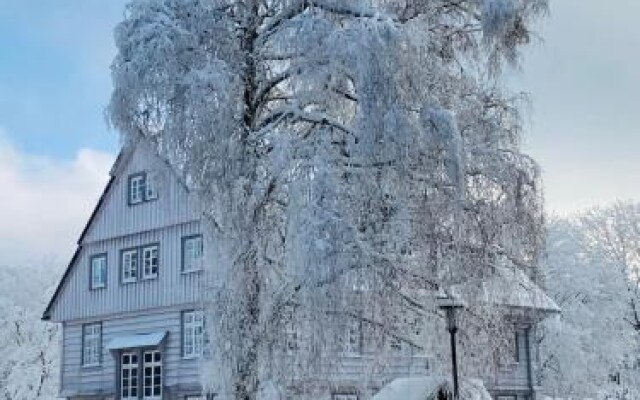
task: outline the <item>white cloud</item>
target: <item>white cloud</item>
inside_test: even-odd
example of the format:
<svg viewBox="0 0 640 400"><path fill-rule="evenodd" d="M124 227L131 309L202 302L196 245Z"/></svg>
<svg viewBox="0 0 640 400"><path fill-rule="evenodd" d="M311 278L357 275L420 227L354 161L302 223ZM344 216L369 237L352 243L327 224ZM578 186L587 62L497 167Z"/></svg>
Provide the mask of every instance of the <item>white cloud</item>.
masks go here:
<svg viewBox="0 0 640 400"><path fill-rule="evenodd" d="M0 265L20 263L37 263L52 259L58 262L65 262L73 250L79 235L108 179L108 171L114 159L113 155L90 149L80 149L72 160L62 160L44 156L22 153L11 144L0 128Z"/></svg>

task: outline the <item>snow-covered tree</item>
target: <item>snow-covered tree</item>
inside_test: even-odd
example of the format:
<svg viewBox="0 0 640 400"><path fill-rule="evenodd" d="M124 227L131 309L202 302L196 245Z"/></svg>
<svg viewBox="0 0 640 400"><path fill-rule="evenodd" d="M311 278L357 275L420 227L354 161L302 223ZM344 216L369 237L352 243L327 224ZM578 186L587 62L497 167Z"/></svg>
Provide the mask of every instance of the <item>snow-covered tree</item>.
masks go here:
<svg viewBox="0 0 640 400"><path fill-rule="evenodd" d="M573 218L551 221L548 230L545 269L548 292L558 303L562 309L562 314L545 322L542 337L542 376L545 389L552 395L562 397L596 398L600 399L611 398L629 399L638 397L637 359L638 339L632 320L635 294L627 289L633 285L632 276L620 267L618 259L610 258L610 241L595 232L603 232L613 224L609 214L621 206L617 205L611 208L600 210L591 210Z"/></svg>
<svg viewBox="0 0 640 400"><path fill-rule="evenodd" d="M10 400L54 399L58 397L58 335L56 326L40 321L40 315L46 304L56 279L57 270L29 267L19 267L0 266L0 399Z"/></svg>
<svg viewBox="0 0 640 400"><path fill-rule="evenodd" d="M443 346L427 330L441 327L432 299L436 290L465 280L490 275L498 262L534 275L540 246L542 220L539 179L535 163L520 152L520 98L505 91L500 82L502 65L517 62L519 47L529 41L529 24L547 8L545 0L138 0L129 4L125 19L115 31L119 53L113 64L114 91L109 109L110 120L128 141L147 140L175 169L201 202L208 233L207 257L210 277L206 302L215 372L205 370L205 382L223 398L253 399L269 381L281 388L294 375L299 383L330 373L332 356L345 344L339 339L356 323L372 346L396 343L437 354ZM294 356L298 362L283 361L290 345L287 330L301 333Z"/></svg>

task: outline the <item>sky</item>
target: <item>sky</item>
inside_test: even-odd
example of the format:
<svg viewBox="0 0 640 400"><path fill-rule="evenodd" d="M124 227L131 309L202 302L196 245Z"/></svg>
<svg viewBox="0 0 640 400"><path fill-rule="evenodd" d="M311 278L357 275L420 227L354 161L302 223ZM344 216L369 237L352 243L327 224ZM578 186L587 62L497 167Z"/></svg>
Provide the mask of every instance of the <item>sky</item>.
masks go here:
<svg viewBox="0 0 640 400"><path fill-rule="evenodd" d="M125 0L0 0L0 265L20 263L65 263L73 250L77 239L106 182L108 171L119 147L119 136L108 128L103 114L111 89L109 66L115 52L112 35L113 26L123 17ZM636 161L640 140L637 130L640 125L640 25L636 21L640 11L640 0L616 0L616 7L602 0L551 0L551 14L538 29L540 36L525 53L521 69L510 74L510 86L530 93L531 105L526 128L525 149L540 163L543 174L547 208L550 212L564 214L621 199L640 200L640 163Z"/></svg>

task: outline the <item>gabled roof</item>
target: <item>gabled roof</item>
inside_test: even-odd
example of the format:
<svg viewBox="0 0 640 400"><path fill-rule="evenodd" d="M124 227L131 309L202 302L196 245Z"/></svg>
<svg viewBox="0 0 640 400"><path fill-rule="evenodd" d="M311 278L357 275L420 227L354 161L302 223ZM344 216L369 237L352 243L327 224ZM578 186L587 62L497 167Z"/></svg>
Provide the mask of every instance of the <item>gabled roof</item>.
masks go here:
<svg viewBox="0 0 640 400"><path fill-rule="evenodd" d="M50 320L52 307L59 296L65 283L69 277L71 271L82 250L82 243L88 231L102 207L109 192L113 185L118 173L128 161L133 153L138 142L134 142L123 146L114 163L109 173L110 177L95 207L92 212L90 217L83 229L77 242L77 247L58 285L41 318L46 321Z"/></svg>

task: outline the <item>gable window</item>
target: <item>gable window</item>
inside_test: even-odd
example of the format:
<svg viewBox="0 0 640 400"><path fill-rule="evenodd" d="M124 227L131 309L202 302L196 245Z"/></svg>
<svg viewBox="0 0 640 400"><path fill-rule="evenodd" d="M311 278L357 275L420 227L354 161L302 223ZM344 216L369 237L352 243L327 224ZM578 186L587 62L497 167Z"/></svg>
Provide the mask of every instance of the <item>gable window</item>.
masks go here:
<svg viewBox="0 0 640 400"><path fill-rule="evenodd" d="M155 175L145 172L140 172L129 176L128 181L128 203L131 205L139 204L148 201L156 200L158 196L155 179Z"/></svg>
<svg viewBox="0 0 640 400"><path fill-rule="evenodd" d="M102 323L94 323L92 324L87 324L82 326L82 364L85 366L95 366L100 364L101 359Z"/></svg>
<svg viewBox="0 0 640 400"><path fill-rule="evenodd" d="M195 235L182 238L182 268L183 272L187 272L200 270L202 266L203 246L202 235Z"/></svg>
<svg viewBox="0 0 640 400"><path fill-rule="evenodd" d="M185 311L182 316L182 332L183 336L182 341L182 352L184 358L194 358L202 356L204 336L204 317L202 311Z"/></svg>
<svg viewBox="0 0 640 400"><path fill-rule="evenodd" d="M122 278L122 283L129 283L136 282L138 277L138 249L130 249L122 251L122 255L121 266L122 270L121 274Z"/></svg>
<svg viewBox="0 0 640 400"><path fill-rule="evenodd" d="M155 174L151 173L147 173L145 176L145 200L148 201L154 200L158 198L158 194L156 189L156 181Z"/></svg>
<svg viewBox="0 0 640 400"><path fill-rule="evenodd" d="M96 289L105 288L107 284L107 254L101 254L90 257L90 289Z"/></svg>
<svg viewBox="0 0 640 400"><path fill-rule="evenodd" d="M129 204L138 204L143 202L145 198L145 190L146 192L145 183L145 173L139 173L129 176L128 192L128 196Z"/></svg>
<svg viewBox="0 0 640 400"><path fill-rule="evenodd" d="M156 244L142 247L142 279L150 279L158 277L159 261L159 245Z"/></svg>

